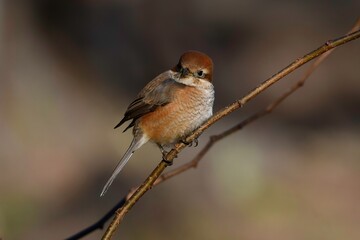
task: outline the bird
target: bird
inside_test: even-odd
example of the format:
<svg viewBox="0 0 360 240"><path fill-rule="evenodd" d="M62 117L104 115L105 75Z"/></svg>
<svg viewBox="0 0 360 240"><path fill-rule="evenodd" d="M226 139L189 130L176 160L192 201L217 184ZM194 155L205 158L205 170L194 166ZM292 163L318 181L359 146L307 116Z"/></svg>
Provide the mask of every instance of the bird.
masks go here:
<svg viewBox="0 0 360 240"><path fill-rule="evenodd" d="M135 99L128 107L122 119L114 128L118 128L124 123L131 120L130 124L125 128L123 132L132 127L133 139L130 145L103 188L100 196L104 196L112 183L136 150L149 141L155 143L160 149L164 157L167 153L165 148L171 147L178 142L184 141L185 137L196 129L203 123L211 117L213 113L214 95L214 87L212 83L213 71L213 61L209 56L201 52L191 50L182 54L178 62L173 68L162 73L149 82L140 92Z"/></svg>

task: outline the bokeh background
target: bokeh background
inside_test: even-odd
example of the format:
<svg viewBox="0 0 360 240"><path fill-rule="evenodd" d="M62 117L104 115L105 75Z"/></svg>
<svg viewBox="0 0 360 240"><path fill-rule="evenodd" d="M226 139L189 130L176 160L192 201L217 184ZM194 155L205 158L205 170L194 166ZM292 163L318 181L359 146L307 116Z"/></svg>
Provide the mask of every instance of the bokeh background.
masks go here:
<svg viewBox="0 0 360 240"><path fill-rule="evenodd" d="M340 36L349 30L359 16L360 2L348 0L316 1L212 0L178 1L156 0L151 1L91 0L5 0L0 2L0 228L0 239L64 239L96 221L133 187L140 183L160 160L160 153L154 145L148 144L136 153L104 197L98 198L102 187L131 141L131 133L112 129L122 116L127 106L144 84L161 72L173 66L182 52L193 49L205 52L213 58L215 65L216 111L240 97L295 59L323 44L327 40ZM155 188L144 197L127 216L116 237L123 239L320 239L360 239L360 43L359 39L338 49L311 77L304 87L293 95L273 113L214 146L196 170L191 170ZM175 166L189 160L200 150L210 135L219 133L266 106L284 91L304 72L303 68L269 89L243 108L210 128L200 139L199 147L186 149L176 161ZM84 239L99 239L103 232L97 231Z"/></svg>

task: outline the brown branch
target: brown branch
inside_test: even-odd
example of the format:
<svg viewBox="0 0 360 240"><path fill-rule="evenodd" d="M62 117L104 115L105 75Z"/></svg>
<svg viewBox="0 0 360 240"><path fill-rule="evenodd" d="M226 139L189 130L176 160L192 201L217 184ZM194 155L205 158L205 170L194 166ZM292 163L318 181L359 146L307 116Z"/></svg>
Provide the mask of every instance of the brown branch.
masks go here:
<svg viewBox="0 0 360 240"><path fill-rule="evenodd" d="M305 82L311 75L315 70L335 49L332 49L327 52L323 54L312 64L301 78L287 91L264 109L258 112L247 118L238 124L220 134L211 136L209 140L203 149L190 161L162 175L155 181L154 186L158 185L164 181L182 173L192 168L196 168L198 164L215 143L232 134L240 130L245 126L255 121L260 118L265 116L269 114L288 97L303 86ZM353 28L350 30L348 34L352 32L356 31L360 29L360 18L359 18Z"/></svg>
<svg viewBox="0 0 360 240"><path fill-rule="evenodd" d="M302 78L286 92L263 110L254 114L233 127L218 135L211 136L210 139L203 149L198 153L194 159L187 163L180 166L165 174L159 175L166 167L166 163L163 161L158 166L143 184L143 185L137 188L137 196L134 196L135 189L133 189L115 206L97 222L67 239L78 239L88 234L97 229L102 229L107 220L113 215L116 209L124 205L125 202L129 200L127 211L120 209L116 211L117 216L113 220L103 238L109 240L124 216L142 195L152 187L157 185L181 173L197 166L200 161L216 142L243 128L245 126L270 113L289 96L297 90L302 87L306 80L313 72L317 67L333 50L325 50L327 51L316 60L309 68ZM229 106L229 107L239 103L239 106L233 110L231 107L228 113L223 113L229 108L225 108L212 118L216 118L216 120L209 120L200 132L196 131L193 135L189 136L187 140L195 139L203 131L212 124L224 116L239 108L254 97L259 93L298 67L311 60L311 58L297 66L291 70L285 70L300 61L301 59L296 61L252 91L242 99ZM345 42L330 47L330 49L355 39L360 36L354 37L350 37L350 40L341 40L349 36L346 36L336 40L330 41L323 46L311 53L312 54L324 47L334 43L336 41L343 41ZM360 27L360 18L359 18L352 30L350 32L358 31ZM173 150L176 157L176 152L179 152L185 147L180 144ZM168 155L167 159L171 159L174 155ZM276 78L278 74L283 74L283 76ZM265 83L269 83L266 87L262 87ZM272 82L271 79L277 79ZM252 94L252 98L248 96ZM309 54L303 57L304 58L309 55Z"/></svg>
<svg viewBox="0 0 360 240"><path fill-rule="evenodd" d="M195 131L191 135L186 138L186 142L191 142L198 138L202 133L205 130L222 118L241 107L262 92L285 76L289 74L301 66L324 53L336 47L356 39L360 37L360 31L357 31L339 38L327 42L317 49L296 60L288 66L264 82L253 90L249 92L246 96L224 108L217 113ZM107 240L111 239L112 236L120 224L126 214L135 204L152 186L156 180L169 164L166 162L171 162L186 145L183 143L179 143L166 155L166 161L162 160L149 176L130 198L126 202L123 207L116 211L115 216L105 233L102 239Z"/></svg>

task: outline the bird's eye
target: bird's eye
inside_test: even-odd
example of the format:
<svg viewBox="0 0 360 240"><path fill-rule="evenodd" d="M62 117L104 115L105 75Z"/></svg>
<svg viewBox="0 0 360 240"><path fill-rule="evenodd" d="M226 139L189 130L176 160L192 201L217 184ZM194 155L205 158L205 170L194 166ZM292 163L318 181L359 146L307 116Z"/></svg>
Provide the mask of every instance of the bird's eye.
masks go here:
<svg viewBox="0 0 360 240"><path fill-rule="evenodd" d="M196 73L197 77L203 78L205 75L204 71L200 70L199 69Z"/></svg>

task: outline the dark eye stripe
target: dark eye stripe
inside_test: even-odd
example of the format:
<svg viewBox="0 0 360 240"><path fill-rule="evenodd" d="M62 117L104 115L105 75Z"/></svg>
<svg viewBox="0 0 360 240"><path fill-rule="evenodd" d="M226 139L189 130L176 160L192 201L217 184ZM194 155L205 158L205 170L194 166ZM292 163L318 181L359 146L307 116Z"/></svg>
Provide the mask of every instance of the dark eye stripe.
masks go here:
<svg viewBox="0 0 360 240"><path fill-rule="evenodd" d="M176 66L176 71L179 72L182 68L181 63L178 63Z"/></svg>

